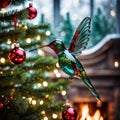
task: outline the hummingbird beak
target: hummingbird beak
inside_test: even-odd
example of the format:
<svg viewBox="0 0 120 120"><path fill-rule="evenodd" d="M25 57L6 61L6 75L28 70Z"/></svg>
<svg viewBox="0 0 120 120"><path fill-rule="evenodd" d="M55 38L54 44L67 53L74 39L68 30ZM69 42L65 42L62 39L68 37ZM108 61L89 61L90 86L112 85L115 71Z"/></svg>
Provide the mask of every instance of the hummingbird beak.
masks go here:
<svg viewBox="0 0 120 120"><path fill-rule="evenodd" d="M48 47L50 45L45 45L41 46L30 50L28 51L31 52L38 49L45 47Z"/></svg>

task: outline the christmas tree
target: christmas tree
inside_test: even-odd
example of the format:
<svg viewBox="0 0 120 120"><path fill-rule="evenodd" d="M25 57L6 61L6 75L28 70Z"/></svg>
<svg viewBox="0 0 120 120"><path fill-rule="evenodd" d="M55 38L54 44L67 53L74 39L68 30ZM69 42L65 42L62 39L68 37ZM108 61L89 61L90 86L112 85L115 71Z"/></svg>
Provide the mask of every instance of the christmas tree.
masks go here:
<svg viewBox="0 0 120 120"><path fill-rule="evenodd" d="M101 40L108 34L112 33L113 32L115 27L113 23L114 23L114 18L111 16L101 8L98 8L92 20L92 24L91 27L92 25L91 35L91 39L90 43L88 47L93 47L95 45Z"/></svg>
<svg viewBox="0 0 120 120"><path fill-rule="evenodd" d="M1 8L0 19L0 120L50 120L57 119L57 120L61 119L60 113L63 111L63 107L64 101L56 101L56 96L64 93L65 96L65 91L70 80L67 80L60 78L59 67L56 59L50 56L46 56L46 52L40 49L33 52L29 52L31 49L44 44L45 40L51 40L55 37L50 28L50 24L45 23L43 14L41 15L41 19L38 25L33 25L32 22L33 17L37 17L36 9L32 5L28 6L34 8L34 13L30 14L30 9L23 7L27 0L13 0L9 3L11 4L7 7L13 8L15 9L10 9L4 13ZM8 54L16 52L16 45L18 50L23 49L26 55L26 59L21 61L13 57L11 61L11 55L8 60ZM2 6L5 10L8 4L7 1L3 1ZM16 9L22 4L22 8L19 10ZM19 55L22 52L20 51ZM25 58L25 55L21 55L24 56Z"/></svg>

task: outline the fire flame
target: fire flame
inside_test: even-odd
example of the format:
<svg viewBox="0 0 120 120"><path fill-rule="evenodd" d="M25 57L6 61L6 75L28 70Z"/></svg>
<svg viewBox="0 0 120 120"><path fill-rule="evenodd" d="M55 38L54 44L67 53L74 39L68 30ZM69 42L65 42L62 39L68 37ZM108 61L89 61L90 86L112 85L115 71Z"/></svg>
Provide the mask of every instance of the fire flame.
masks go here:
<svg viewBox="0 0 120 120"><path fill-rule="evenodd" d="M99 109L96 110L93 116L90 116L89 113L89 109L88 104L86 104L82 106L82 117L78 120L104 120L103 117L102 117Z"/></svg>

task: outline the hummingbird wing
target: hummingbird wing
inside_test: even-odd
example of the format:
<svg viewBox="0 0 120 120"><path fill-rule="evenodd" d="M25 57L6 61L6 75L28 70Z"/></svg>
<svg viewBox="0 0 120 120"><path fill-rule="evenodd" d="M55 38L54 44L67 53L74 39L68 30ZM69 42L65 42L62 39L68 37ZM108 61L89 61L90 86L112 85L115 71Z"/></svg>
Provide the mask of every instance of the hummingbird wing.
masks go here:
<svg viewBox="0 0 120 120"><path fill-rule="evenodd" d="M90 28L91 18L89 17L85 17L79 25L78 28L77 28L72 40L72 41L68 50L73 53L76 54L81 53L86 47L89 40L90 32Z"/></svg>

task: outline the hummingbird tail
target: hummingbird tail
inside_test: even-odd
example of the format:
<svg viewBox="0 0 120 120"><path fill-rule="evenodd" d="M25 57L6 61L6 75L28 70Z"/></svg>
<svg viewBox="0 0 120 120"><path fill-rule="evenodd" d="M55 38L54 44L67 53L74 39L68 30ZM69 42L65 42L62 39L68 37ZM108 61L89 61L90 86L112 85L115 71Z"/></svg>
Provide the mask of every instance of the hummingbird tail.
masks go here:
<svg viewBox="0 0 120 120"><path fill-rule="evenodd" d="M82 72L85 74L80 74L80 76L79 76L83 82L84 82L86 86L96 98L98 101L102 101L101 100L98 93L97 92L95 88L92 84L89 79L85 73L85 71Z"/></svg>

